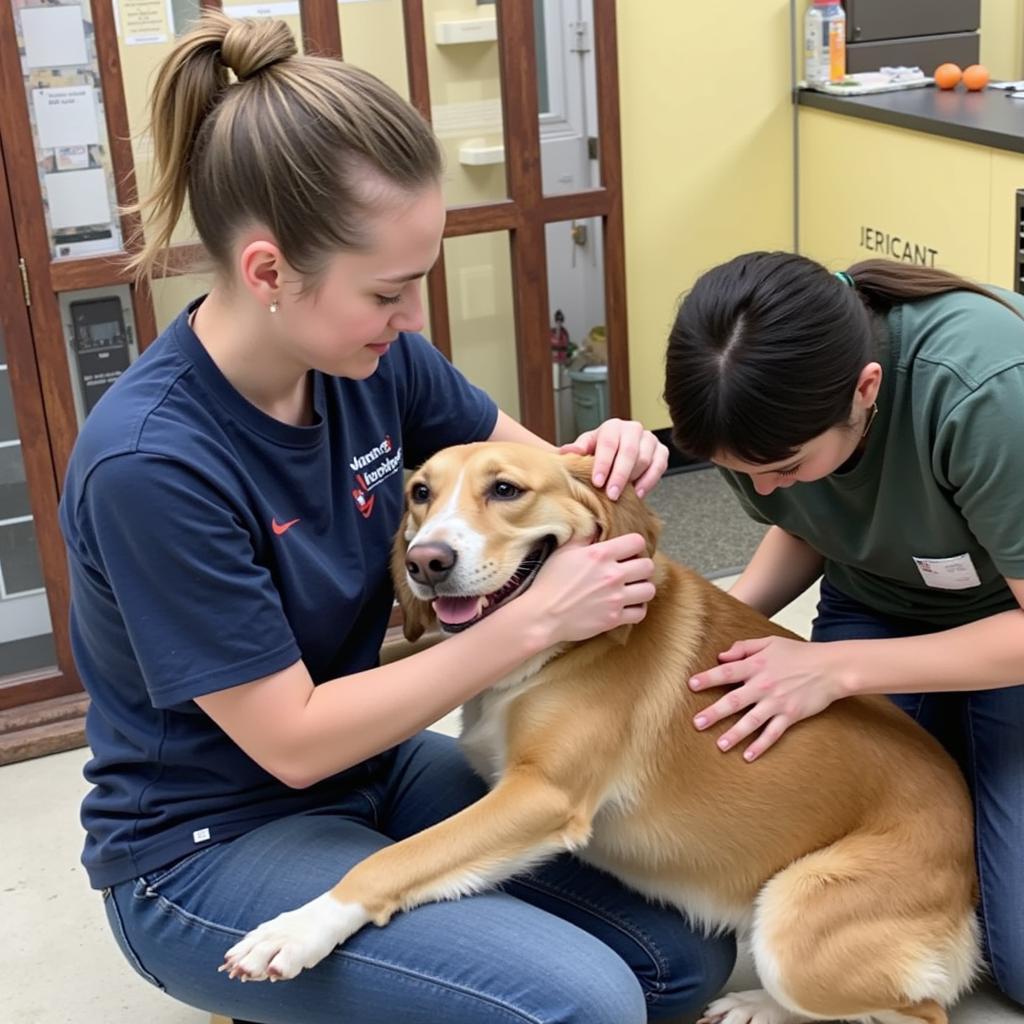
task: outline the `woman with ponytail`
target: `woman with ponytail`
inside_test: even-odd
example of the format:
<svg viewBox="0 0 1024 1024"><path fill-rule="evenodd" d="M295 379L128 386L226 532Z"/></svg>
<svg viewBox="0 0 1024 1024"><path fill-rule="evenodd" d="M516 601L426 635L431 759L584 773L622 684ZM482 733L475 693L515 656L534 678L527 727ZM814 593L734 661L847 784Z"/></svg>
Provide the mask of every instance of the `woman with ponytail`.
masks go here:
<svg viewBox="0 0 1024 1024"><path fill-rule="evenodd" d="M140 976L194 1007L264 1024L520 1021L626 1024L692 1011L716 991L732 968L732 941L698 936L679 918L566 855L498 892L402 914L386 928L367 927L313 968L280 985L242 984L217 971L228 948L257 924L311 901L371 851L453 815L486 791L449 739L424 728L553 643L583 638L643 616L653 568L637 535L555 553L524 596L444 643L383 667L377 658L393 602L387 560L403 506L402 470L448 445L490 438L545 443L504 415L425 341L419 282L438 256L445 215L438 144L415 110L376 78L345 63L299 54L283 22L238 20L210 11L172 50L156 79L152 102L155 179L133 265L143 279L166 260L172 229L187 209L215 270L212 290L193 301L107 393L85 422L70 463L60 512L70 563L73 653L89 696L85 865L124 955ZM594 452L612 498L630 480L646 491L660 478L668 453L638 424L611 421L579 441Z"/></svg>
<svg viewBox="0 0 1024 1024"><path fill-rule="evenodd" d="M1024 298L934 269L869 259L834 275L817 263L789 253L744 254L703 274L681 304L668 343L665 395L679 448L717 463L748 514L770 528L731 593L771 617L821 576L821 595L810 643L753 637L720 654L720 664L689 681L693 689L731 688L694 723L700 729L739 715L717 743L724 751L743 743L745 759L756 760L791 726L850 694L885 693L936 735L963 767L975 800L983 930L994 980L1015 1002L1024 1004L1024 607Z"/></svg>

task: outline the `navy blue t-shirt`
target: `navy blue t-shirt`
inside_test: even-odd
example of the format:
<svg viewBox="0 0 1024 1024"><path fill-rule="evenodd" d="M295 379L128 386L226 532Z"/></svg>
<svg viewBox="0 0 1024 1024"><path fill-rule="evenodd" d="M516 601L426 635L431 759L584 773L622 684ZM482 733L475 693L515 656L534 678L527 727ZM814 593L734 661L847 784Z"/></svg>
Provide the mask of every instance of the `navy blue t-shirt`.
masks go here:
<svg viewBox="0 0 1024 1024"><path fill-rule="evenodd" d="M281 670L302 658L315 683L375 666L393 598L388 569L390 546L402 514L402 471L448 445L485 439L496 425L497 408L419 335L402 334L371 377L361 382L312 373L315 416L312 426L291 426L267 416L243 398L224 378L188 325L186 310L117 382L87 418L71 458L59 514L71 565L71 638L75 660L91 700L86 731L93 755L84 772L93 786L81 809L87 835L83 860L93 887L111 886L172 862L202 845L234 837L270 820L328 802L346 782L345 772L303 790L292 790L255 764L192 700Z"/></svg>

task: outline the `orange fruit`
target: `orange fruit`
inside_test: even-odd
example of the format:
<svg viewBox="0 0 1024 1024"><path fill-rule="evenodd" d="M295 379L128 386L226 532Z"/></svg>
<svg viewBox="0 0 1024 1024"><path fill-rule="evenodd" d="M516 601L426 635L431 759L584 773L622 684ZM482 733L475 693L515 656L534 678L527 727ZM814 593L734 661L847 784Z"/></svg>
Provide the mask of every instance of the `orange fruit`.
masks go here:
<svg viewBox="0 0 1024 1024"><path fill-rule="evenodd" d="M979 91L984 89L990 81L990 75L988 70L984 65L976 64L965 69L963 73L963 82L967 89L971 91Z"/></svg>
<svg viewBox="0 0 1024 1024"><path fill-rule="evenodd" d="M954 63L944 63L935 69L934 74L935 83L940 89L949 90L954 89L961 79L963 74L960 67Z"/></svg>

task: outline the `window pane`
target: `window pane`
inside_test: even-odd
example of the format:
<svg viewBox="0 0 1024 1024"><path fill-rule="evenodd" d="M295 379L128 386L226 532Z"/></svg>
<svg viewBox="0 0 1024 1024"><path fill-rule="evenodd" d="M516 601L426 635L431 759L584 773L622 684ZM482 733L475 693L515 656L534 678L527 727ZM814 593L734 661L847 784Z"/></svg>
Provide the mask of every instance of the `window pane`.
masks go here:
<svg viewBox="0 0 1024 1024"><path fill-rule="evenodd" d="M538 70L539 120L543 190L546 195L580 191L600 185L600 176L596 150L598 130L597 113L597 88L594 54L593 0L534 0L536 53Z"/></svg>
<svg viewBox="0 0 1024 1024"><path fill-rule="evenodd" d="M604 277L601 218L548 223L545 228L552 348L555 376L556 441L560 444L573 440L582 432L592 429L609 417L609 390L605 320Z"/></svg>
<svg viewBox="0 0 1024 1024"><path fill-rule="evenodd" d="M118 54L120 61L137 184L140 194L148 195L151 185L153 152L151 137L148 132L148 105L158 67L171 52L178 37L188 30L200 14L199 0L172 0L171 4L155 3L145 6L131 5L139 15L150 15L129 21L123 5L117 5L119 11ZM175 243L194 239L194 230L186 210L172 238Z"/></svg>
<svg viewBox="0 0 1024 1024"><path fill-rule="evenodd" d="M56 663L50 618L45 593L41 593L42 573L29 501L22 449L17 429L6 359L6 345L0 329L0 677L44 668Z"/></svg>
<svg viewBox="0 0 1024 1024"><path fill-rule="evenodd" d="M380 78L403 97L409 98L402 0L375 0L368 2L361 0L339 0L339 16L344 60L365 69Z"/></svg>
<svg viewBox="0 0 1024 1024"><path fill-rule="evenodd" d="M31 515L30 503L20 442L16 441L0 442L0 522Z"/></svg>
<svg viewBox="0 0 1024 1024"><path fill-rule="evenodd" d="M6 364L0 363L0 411L0 444L9 443L17 439L18 435L16 423L8 369Z"/></svg>
<svg viewBox="0 0 1024 1024"><path fill-rule="evenodd" d="M2 594L4 598L42 589L44 585L37 547L34 524L29 520L16 522L0 522L0 574L2 578Z"/></svg>
<svg viewBox="0 0 1024 1024"><path fill-rule="evenodd" d="M504 411L514 418L519 417L519 393L508 235L505 231L446 239L444 246L453 362L470 381L487 391Z"/></svg>
<svg viewBox="0 0 1024 1024"><path fill-rule="evenodd" d="M424 15L433 127L444 149L446 165L444 187L447 204L453 206L499 200L507 196L503 135L503 122L496 19L494 5L478 5L472 0L424 0Z"/></svg>

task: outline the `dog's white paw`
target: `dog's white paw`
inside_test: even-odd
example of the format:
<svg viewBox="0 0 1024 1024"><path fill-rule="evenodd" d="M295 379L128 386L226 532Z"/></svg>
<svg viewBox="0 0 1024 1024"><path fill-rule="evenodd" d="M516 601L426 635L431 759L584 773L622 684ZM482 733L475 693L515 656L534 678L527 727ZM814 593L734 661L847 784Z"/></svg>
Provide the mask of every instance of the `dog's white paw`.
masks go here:
<svg viewBox="0 0 1024 1024"><path fill-rule="evenodd" d="M697 1024L800 1024L808 1019L797 1015L786 1009L777 1002L764 990L751 990L728 994L711 1002L705 1010Z"/></svg>
<svg viewBox="0 0 1024 1024"><path fill-rule="evenodd" d="M243 981L282 980L294 978L305 968L311 968L370 920L364 907L357 903L341 903L326 893L295 910L282 913L275 918L258 926L227 951L219 971L227 971L230 978Z"/></svg>

